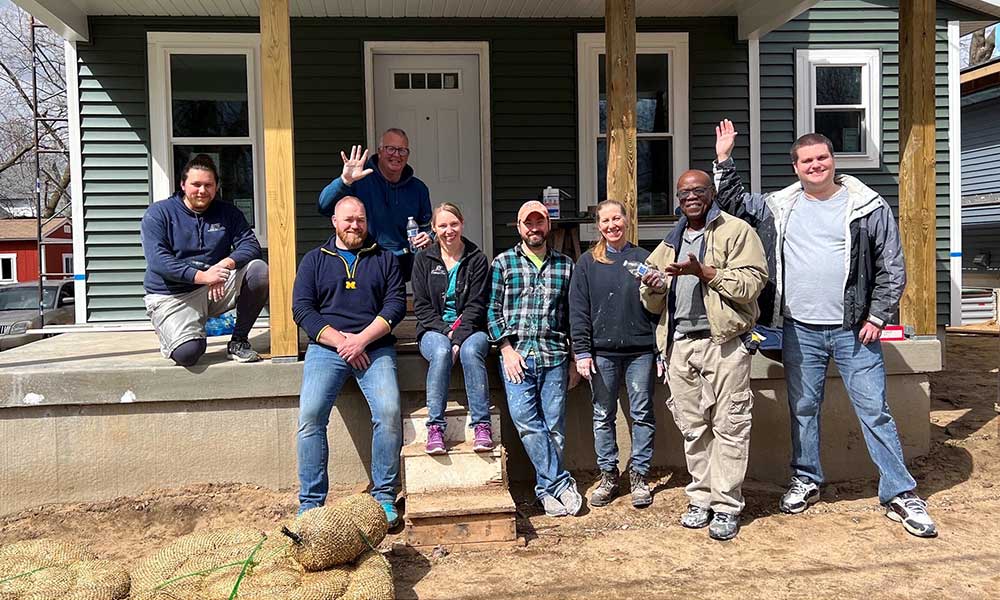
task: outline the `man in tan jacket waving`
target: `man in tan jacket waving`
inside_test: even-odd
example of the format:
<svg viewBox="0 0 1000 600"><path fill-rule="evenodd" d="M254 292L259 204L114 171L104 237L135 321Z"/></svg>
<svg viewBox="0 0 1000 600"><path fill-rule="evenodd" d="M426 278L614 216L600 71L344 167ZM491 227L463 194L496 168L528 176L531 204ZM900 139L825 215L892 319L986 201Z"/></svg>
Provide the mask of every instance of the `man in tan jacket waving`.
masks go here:
<svg viewBox="0 0 1000 600"><path fill-rule="evenodd" d="M690 504L680 523L692 529L709 526L709 535L721 541L735 537L739 530L739 517L744 505L741 489L747 466L753 399L750 387L750 333L759 314L756 300L768 278L766 259L760 239L748 224L714 206L714 188L710 176L702 171L686 171L677 182L677 199L683 216L646 262L670 276L666 278L655 272L644 277L640 292L645 309L661 315L656 334L658 350L665 362L671 395L667 402L684 440L685 457L692 480L686 489ZM711 386L711 393L702 395L703 384Z"/></svg>

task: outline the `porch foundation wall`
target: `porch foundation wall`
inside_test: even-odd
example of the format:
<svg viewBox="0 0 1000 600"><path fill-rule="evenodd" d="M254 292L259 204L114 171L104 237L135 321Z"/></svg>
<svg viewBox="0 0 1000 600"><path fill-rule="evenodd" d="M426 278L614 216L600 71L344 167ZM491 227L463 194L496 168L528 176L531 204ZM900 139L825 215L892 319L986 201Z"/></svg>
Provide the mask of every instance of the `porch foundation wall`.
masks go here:
<svg viewBox="0 0 1000 600"><path fill-rule="evenodd" d="M293 491L297 486L295 442L298 400L294 395L235 400L217 399L96 404L47 404L36 406L9 406L0 411L0 515L47 503L104 501L149 490L206 482L240 482ZM906 352L887 351L888 393L907 460L926 454L929 448L929 382L926 372L940 369L940 346L934 341L908 347ZM780 485L787 481L790 446L787 401L780 365L757 357L753 368L755 400L749 478ZM822 458L829 481L874 477L876 473L868 457L862 434L839 377L830 376L823 413ZM367 481L370 458L370 412L357 387L351 384L343 391L329 422L331 483L355 484ZM566 460L570 469L581 473L596 470L589 389L582 385L568 395L566 422ZM684 469L681 438L664 403L669 391L662 383L655 389L657 429L654 466ZM530 480L534 475L508 416L498 378L491 376L492 398L502 414L501 432L508 450L508 473L512 480ZM618 427L621 467L625 468L630 449L628 423L619 408ZM422 392L403 389L404 402L411 407L422 403ZM456 374L453 397L461 392L461 377Z"/></svg>

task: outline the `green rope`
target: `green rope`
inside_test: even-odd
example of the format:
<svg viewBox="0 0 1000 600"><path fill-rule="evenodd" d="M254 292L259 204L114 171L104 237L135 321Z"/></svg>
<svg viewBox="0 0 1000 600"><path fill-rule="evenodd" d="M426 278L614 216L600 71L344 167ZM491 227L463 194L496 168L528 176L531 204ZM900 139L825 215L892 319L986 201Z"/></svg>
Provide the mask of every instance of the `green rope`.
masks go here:
<svg viewBox="0 0 1000 600"><path fill-rule="evenodd" d="M252 568L254 557L267 539L265 535L257 544L243 564L243 566L230 595L228 600L233 600L237 598L240 584L244 578Z"/></svg>
<svg viewBox="0 0 1000 600"><path fill-rule="evenodd" d="M14 580L32 575L41 571L61 565L51 565L42 567L23 573L16 575L0 580L0 585L1 585Z"/></svg>

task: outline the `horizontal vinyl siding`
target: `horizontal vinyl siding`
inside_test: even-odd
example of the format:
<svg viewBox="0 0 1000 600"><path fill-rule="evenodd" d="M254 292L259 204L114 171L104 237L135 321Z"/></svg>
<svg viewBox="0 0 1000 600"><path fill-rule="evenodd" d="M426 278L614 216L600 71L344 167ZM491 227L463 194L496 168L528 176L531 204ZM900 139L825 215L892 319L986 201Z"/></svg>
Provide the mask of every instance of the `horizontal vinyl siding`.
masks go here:
<svg viewBox="0 0 1000 600"><path fill-rule="evenodd" d="M969 196L1000 193L1000 99L993 99L962 108L961 135L962 196Z"/></svg>
<svg viewBox="0 0 1000 600"><path fill-rule="evenodd" d="M825 0L762 39L760 46L761 63L762 186L765 192L780 189L795 180L788 151L796 137L795 124L795 50L802 48L878 48L881 52L882 82L882 161L879 169L840 169L856 176L883 196L898 215L899 131L899 95L898 10L886 6L886 2L851 0ZM950 5L939 3L937 15L936 76L936 191L937 318L939 325L948 324L950 317L949 255L950 249L949 151L948 143L947 20L968 17Z"/></svg>
<svg viewBox="0 0 1000 600"><path fill-rule="evenodd" d="M146 319L142 298L145 263L139 237L140 220L151 201L151 185L146 42L147 31L191 31L190 19L91 18L89 23L92 42L78 44L83 190L83 220L85 247L87 319L91 322ZM257 19L199 19L198 23L208 31L256 31Z"/></svg>

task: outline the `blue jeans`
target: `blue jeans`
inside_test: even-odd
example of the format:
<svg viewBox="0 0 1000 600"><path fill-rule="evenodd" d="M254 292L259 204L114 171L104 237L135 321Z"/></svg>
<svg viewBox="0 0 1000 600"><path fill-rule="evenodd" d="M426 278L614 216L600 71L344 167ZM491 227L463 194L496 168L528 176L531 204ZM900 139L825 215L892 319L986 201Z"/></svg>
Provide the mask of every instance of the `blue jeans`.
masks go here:
<svg viewBox="0 0 1000 600"><path fill-rule="evenodd" d="M508 380L503 370L502 360L500 370L505 386L510 417L519 434L523 446L536 472L536 496L540 499L546 496L556 497L568 487L575 484L570 474L562 465L565 434L565 403L569 360L552 367L536 366L535 357L527 357L521 383L514 383Z"/></svg>
<svg viewBox="0 0 1000 600"><path fill-rule="evenodd" d="M594 361L597 371L590 381L593 403L593 428L598 467L603 471L618 471L618 448L616 440L616 420L619 390L624 378L632 423L632 439L631 470L643 475L648 474L652 457L655 432L655 416L652 402L653 392L653 371L655 355L651 352L643 355L617 357L595 356Z"/></svg>
<svg viewBox="0 0 1000 600"><path fill-rule="evenodd" d="M422 355L429 363L426 384L427 405L429 416L427 425L440 425L444 430L446 423L444 418L452 367L452 341L445 335L431 330L423 334L419 343L419 348ZM470 415L470 426L490 422L487 374L485 362L489 348L488 338L486 332L476 332L464 340L459 351L459 359L462 364Z"/></svg>
<svg viewBox="0 0 1000 600"><path fill-rule="evenodd" d="M836 364L860 424L869 453L879 472L879 500L884 503L901 493L915 489L916 484L905 465L896 425L889 411L886 396L886 379L880 342L862 344L858 338L859 328L849 331L835 325L810 325L785 319L783 333L783 354L791 422L792 452L792 470L797 477L805 477L819 484L824 481L820 458L820 409L824 396L827 368L831 357Z"/></svg>
<svg viewBox="0 0 1000 600"><path fill-rule="evenodd" d="M306 353L300 397L300 408L297 439L298 472L300 483L300 510L324 505L329 485L327 470L329 452L327 429L330 414L337 396L348 378L354 376L369 405L373 427L371 457L372 496L380 502L393 502L400 487L400 454L402 442L402 424L395 349L389 346L367 352L371 364L364 370L355 369L348 364L333 350L317 344L310 344Z"/></svg>

